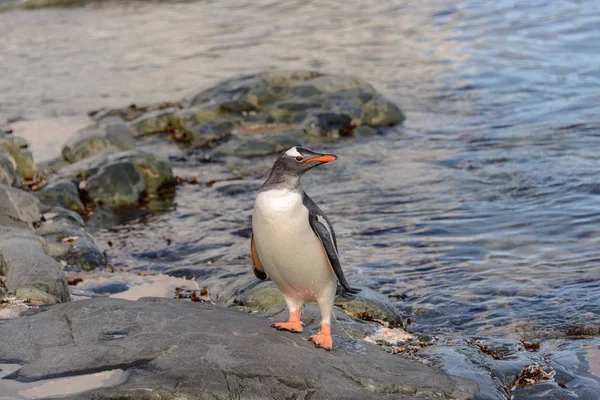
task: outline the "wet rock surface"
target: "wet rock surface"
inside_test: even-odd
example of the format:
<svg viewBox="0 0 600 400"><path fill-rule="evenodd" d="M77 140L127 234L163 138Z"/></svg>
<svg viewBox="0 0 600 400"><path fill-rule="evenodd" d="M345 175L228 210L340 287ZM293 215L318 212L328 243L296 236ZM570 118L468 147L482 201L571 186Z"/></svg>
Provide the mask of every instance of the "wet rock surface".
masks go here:
<svg viewBox="0 0 600 400"><path fill-rule="evenodd" d="M129 369L130 375L126 382L116 387L97 390L71 398L116 399L126 395L128 399L173 398L313 398L394 398L398 399L441 398L471 399L478 387L471 381L450 376L436 369L405 358L391 356L364 342L348 340L335 331L336 348L330 352L317 349L306 339L309 333L293 334L270 329L267 319L226 309L210 304L151 298L144 298L137 302L102 298L55 306L34 315L0 323L0 358L21 362L24 366L9 376L14 379L37 379L118 369ZM43 352L37 351L42 344Z"/></svg>
<svg viewBox="0 0 600 400"><path fill-rule="evenodd" d="M314 146L352 141L347 138L376 136L404 119L403 112L360 79L309 72L270 72L226 80L181 102L100 110L92 115L95 121L80 131L63 147L62 157L35 167L26 141L0 132L0 237L0 270L5 287L0 286L0 296L18 300L20 308L69 301L63 270L68 270L72 299L96 298L80 305L54 306L49 311L0 324L0 337L12 337L12 342L0 342L0 359L10 354L27 365L16 375L32 380L57 375L85 374L98 368L111 372L123 367L133 374L122 386L85 395L91 398L201 398L205 392L218 397L264 398L267 391L271 397L322 398L417 398L426 397L491 399L520 398L600 398L600 390L587 353L564 348L550 340L536 350L526 349L518 339L471 338L453 339L408 333L401 327L416 329L385 296L363 286L363 292L353 300L336 299L334 330L335 351L322 354L305 341L310 332L318 329L320 317L317 307L309 303L303 310L306 332L298 336L268 329L269 322L288 318L281 294L272 282L256 281L244 259L248 245L215 235L196 241L198 227L183 227L194 235L173 250L170 234L153 240L145 249L125 234L120 243L111 243L118 230L129 231L129 220L149 231L162 222L149 203L164 196L162 191L177 181L177 207L184 211L173 216L191 221L189 210L228 234L249 239L248 221L230 211L248 210L232 202L249 200L271 167L256 158L299 144ZM130 270L141 281L168 265L187 265L167 271L169 275L195 279L191 290L177 291L171 286L120 280L117 272L113 281L95 284L89 277L112 271L109 253L125 255L144 270ZM186 299L203 304L182 304L165 300L147 300L137 303L114 302L101 296L139 297L143 293ZM195 201L208 193L220 202L218 209L187 208L186 201ZM435 365L448 373L476 382L479 387L465 381L453 387L447 375L403 357ZM301 360L301 378L286 364L287 356ZM37 328L37 332L18 321L34 321L33 327L50 326L47 340ZM213 265L223 254L210 248L224 247L229 257ZM49 184L28 182L44 173ZM13 346L18 328L24 344ZM364 342L377 343L393 356ZM17 249L27 249L31 257L23 257ZM38 191L33 195L10 185ZM58 363L50 361L65 353L65 358ZM168 242L168 247L155 246L159 240ZM598 335L593 327L583 335ZM201 303L212 300L220 306ZM98 244L90 232L99 236ZM426 312L438 313L437 307Z"/></svg>

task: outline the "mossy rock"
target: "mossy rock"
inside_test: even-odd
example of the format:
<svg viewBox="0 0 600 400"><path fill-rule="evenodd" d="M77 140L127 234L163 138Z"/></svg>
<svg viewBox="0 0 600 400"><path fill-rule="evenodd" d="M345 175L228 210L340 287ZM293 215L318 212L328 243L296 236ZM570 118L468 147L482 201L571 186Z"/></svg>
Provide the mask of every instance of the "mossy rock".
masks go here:
<svg viewBox="0 0 600 400"><path fill-rule="evenodd" d="M137 204L143 199L144 195L152 196L157 195L160 189L174 184L174 178L171 166L167 160L150 153L135 150L131 151L117 152L111 151L100 153L60 170L59 175L66 178L83 180L85 189L90 198L98 205L110 208L118 208Z"/></svg>
<svg viewBox="0 0 600 400"><path fill-rule="evenodd" d="M15 160L5 148L0 147L0 184L17 187L22 187L22 182L21 178L17 172L17 164Z"/></svg>
<svg viewBox="0 0 600 400"><path fill-rule="evenodd" d="M348 299L338 296L334 305L340 308L347 314L355 318L387 322L395 325L402 324L402 317L398 310L390 303L387 297L371 289L363 287L361 291L354 298Z"/></svg>
<svg viewBox="0 0 600 400"><path fill-rule="evenodd" d="M43 291L35 288L29 287L25 287L16 289L15 299L33 303L54 304L58 303L61 301L54 296Z"/></svg>
<svg viewBox="0 0 600 400"><path fill-rule="evenodd" d="M132 150L135 146L135 142L130 129L118 118L112 117L85 127L76 132L74 136L68 140L62 149L63 158L70 163L74 163L90 157L96 154L109 150Z"/></svg>
<svg viewBox="0 0 600 400"><path fill-rule="evenodd" d="M88 179L85 188L91 199L95 201L97 205L110 208L115 208L124 207L136 204L140 202L143 194L146 190L146 185L143 173L137 168L133 162L128 160L113 163L103 166L93 175Z"/></svg>
<svg viewBox="0 0 600 400"><path fill-rule="evenodd" d="M36 175L38 171L33 159L32 153L28 150L29 144L25 139L18 137L7 137L0 140L0 146L7 150L16 163L16 171L22 179L33 179Z"/></svg>
<svg viewBox="0 0 600 400"><path fill-rule="evenodd" d="M281 291L276 287L271 287L262 285L244 294L240 300L242 305L253 311L267 311L277 307L285 306L285 302Z"/></svg>
<svg viewBox="0 0 600 400"><path fill-rule="evenodd" d="M364 124L371 126L389 126L396 125L404 121L406 118L403 112L394 104L380 96L379 96L365 103L363 107L365 111L364 118Z"/></svg>
<svg viewBox="0 0 600 400"><path fill-rule="evenodd" d="M402 325L402 316L390 302L386 297L377 292L363 286L361 292L351 299L347 299L340 296L336 296L335 305L350 317L363 320L389 323L395 326ZM275 285L273 282L269 281L255 285L244 291L236 298L238 304L242 306L246 311L253 311L264 312L285 306L285 302L280 290Z"/></svg>
<svg viewBox="0 0 600 400"><path fill-rule="evenodd" d="M128 123L128 125L132 132L134 137L139 137L168 131L176 126L176 109L167 109L163 110L158 110L145 114L134 120Z"/></svg>

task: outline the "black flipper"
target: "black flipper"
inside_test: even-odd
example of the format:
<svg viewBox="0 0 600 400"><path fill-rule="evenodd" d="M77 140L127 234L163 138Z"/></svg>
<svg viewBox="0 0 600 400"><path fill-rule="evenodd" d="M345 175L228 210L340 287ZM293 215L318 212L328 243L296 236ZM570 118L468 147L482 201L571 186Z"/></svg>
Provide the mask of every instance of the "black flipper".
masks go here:
<svg viewBox="0 0 600 400"><path fill-rule="evenodd" d="M322 243L332 267L337 277L342 289L341 295L345 297L351 297L362 290L350 287L344 275L339 259L335 234L330 222L314 202L305 193L303 197L303 202L309 211L309 222L314 232L318 236Z"/></svg>

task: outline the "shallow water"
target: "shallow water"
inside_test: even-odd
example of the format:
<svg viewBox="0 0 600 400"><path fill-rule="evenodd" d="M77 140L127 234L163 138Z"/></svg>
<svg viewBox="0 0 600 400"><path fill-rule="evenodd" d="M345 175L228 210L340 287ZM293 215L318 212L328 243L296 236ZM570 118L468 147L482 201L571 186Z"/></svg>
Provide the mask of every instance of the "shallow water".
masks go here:
<svg viewBox="0 0 600 400"><path fill-rule="evenodd" d="M23 382L16 379L7 378L22 367L17 364L0 364L0 379L2 379L2 391L0 394L0 400L22 400L57 398L80 393L93 389L112 387L124 383L128 376L128 372L119 369L93 373L78 375L80 376L53 378L30 382Z"/></svg>
<svg viewBox="0 0 600 400"><path fill-rule="evenodd" d="M386 293L407 294L396 302L412 318L414 329L429 333L512 334L515 324L526 323L539 329L563 332L573 325L600 324L600 216L597 148L600 144L600 39L600 3L589 1L420 1L370 2L240 1L49 10L0 14L0 50L3 72L0 81L0 120L19 120L14 129L35 141L62 141L78 124L54 124L46 133L38 128L40 120L80 119L86 112L99 107L177 99L219 79L271 68L287 69L306 68L361 76L400 104L409 117L405 124L382 138L347 140L329 150L341 156L339 162L318 169L304 180L305 189L331 217L338 234L343 262L351 279L373 285ZM174 205L165 205L165 212L99 230L94 235L110 257L113 266L129 270L165 271L173 267L247 263L252 189L230 196L212 186L179 186ZM190 160L176 162L178 174L207 180L243 174L254 180L264 179L273 157L224 165L200 164ZM34 146L38 160L57 153L57 145Z"/></svg>

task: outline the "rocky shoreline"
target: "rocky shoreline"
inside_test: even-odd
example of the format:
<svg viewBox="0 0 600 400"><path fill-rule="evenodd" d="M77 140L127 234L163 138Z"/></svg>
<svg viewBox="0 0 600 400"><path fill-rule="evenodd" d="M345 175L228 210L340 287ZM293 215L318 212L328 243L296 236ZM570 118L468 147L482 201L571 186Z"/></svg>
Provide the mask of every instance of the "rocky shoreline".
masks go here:
<svg viewBox="0 0 600 400"><path fill-rule="evenodd" d="M559 383L568 383L575 393L592 398L600 389L579 359L561 362L544 360L545 354L557 354L559 349L549 348L532 350L519 340L480 338L446 339L407 332L404 319L387 297L366 287L355 300L336 300L334 334L339 345L330 354L312 347L303 335L286 334L269 328L269 321L286 318L283 299L272 283L255 280L247 259L235 264L191 266L162 271L166 276L129 276L113 269L89 229L141 214L177 196L177 185L199 184L196 178L176 176L173 167L181 160L194 160L200 168L273 154L293 145L325 146L342 140L379 135L406 118L400 109L361 79L306 71L270 72L229 79L180 101L93 111L90 115L93 121L64 144L60 158L36 166L26 141L7 131L0 131L0 317L0 344L0 361L22 364L7 377L19 381L55 379L118 371L122 378L82 394L61 394L62 398L127 399L266 398L343 398L443 398L468 399L538 398L541 392L559 397L568 392ZM259 183L231 173L223 178L237 181L211 187L226 194L255 189ZM304 312L308 331L317 328L317 308L308 306ZM177 283L159 290L151 284L164 279Z"/></svg>
<svg viewBox="0 0 600 400"><path fill-rule="evenodd" d="M381 295L366 288L358 299L337 302L341 344L332 357L349 357L343 365L371 363L378 372L386 364L412 372L409 379L372 372L360 379L340 369L318 372L309 367L320 354L297 337L281 338L282 334L269 328L265 317L283 318L283 299L271 282L262 283L254 279L245 265L166 271L171 276L195 280L207 294L201 298L178 290L171 295L185 300L115 301L82 288L81 282L110 267L85 225L91 220L102 221L115 215L128 213L151 201L173 193L174 185L186 182L175 177L169 160L147 151L154 139L172 143L184 152L200 152L207 162L228 157L250 157L271 154L293 145L332 143L344 136L374 135L405 119L401 111L364 82L352 77L330 76L312 72L269 72L226 81L180 102L91 112L94 122L81 130L63 146L62 158L36 166L24 140L4 131L1 137L0 168L2 205L0 216L0 270L5 300L33 307L21 317L0 323L0 360L25 363L11 378L40 379L125 368L135 376L139 364L147 364L172 347L163 336L164 347L149 352L133 351L126 361L101 341L95 345L77 340L76 321L94 309L101 313L154 313L162 307L176 308L135 327L144 331L156 330L156 325L167 324L179 338L183 328L200 335L201 326L221 333L234 325L248 334L223 338L210 353L219 348L244 348L260 373L252 376L243 364L222 376L223 365L213 365L222 380L207 392L203 385L213 381L203 374L182 375L176 380L194 384L185 390L187 398L202 398L210 392L218 398L253 388L256 397L265 390L303 397L344 397L358 392L363 399L382 395L438 397L470 398L477 385L450 377L419 362L386 355L360 339L376 333L383 326L404 333L401 314ZM270 337L276 337L282 346L302 347L300 354L287 357L283 347L278 353L276 374L264 372L266 362L276 363L268 349L257 355L253 349L270 345ZM76 360L66 360L61 367L52 356L45 361L30 357L37 352L65 352L62 341L67 333L82 349L71 349ZM115 321L113 328L95 321L87 338L100 337L119 331L119 337L136 336ZM199 339L192 335L179 346L181 353L166 370L183 367L181 355L202 356L189 348ZM175 378L156 373L153 392L160 393L173 384ZM111 399L140 384L130 377L126 383L101 395ZM441 384L421 385L419 375L426 373L439 376ZM39 335L40 328L45 341L57 341L38 348L37 339L28 343L24 337ZM308 306L305 318L309 329L317 323L316 312ZM306 367L282 373L278 365L292 366L304 358ZM157 347L152 339L136 337L134 346ZM41 325L25 334L19 326L24 323ZM33 375L27 371L40 361L47 365ZM159 319L179 315L177 326ZM48 308L72 299L91 298ZM246 312L227 311L213 303ZM325 380L335 382L339 388L335 391ZM56 337L52 340L52 326L57 326ZM202 316L219 316L213 321ZM182 394L172 391L172 398ZM210 359L200 363L209 366Z"/></svg>

